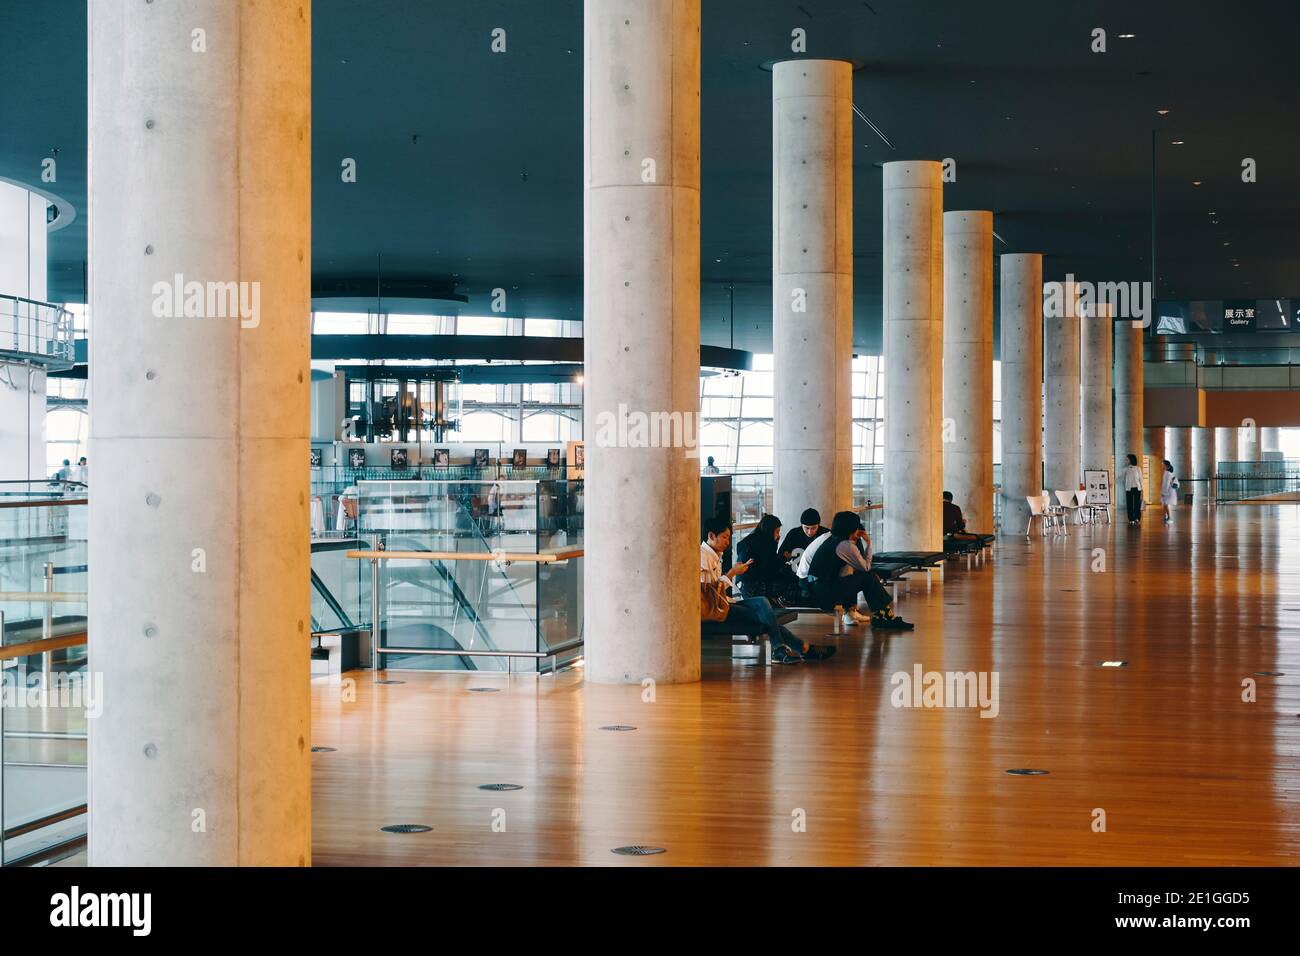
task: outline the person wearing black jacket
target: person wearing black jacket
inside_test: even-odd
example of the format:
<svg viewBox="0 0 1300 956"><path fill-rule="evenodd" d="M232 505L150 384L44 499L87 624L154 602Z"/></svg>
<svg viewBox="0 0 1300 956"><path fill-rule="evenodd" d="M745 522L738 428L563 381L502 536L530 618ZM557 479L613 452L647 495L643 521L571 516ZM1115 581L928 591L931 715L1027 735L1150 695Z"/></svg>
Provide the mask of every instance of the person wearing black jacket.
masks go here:
<svg viewBox="0 0 1300 956"><path fill-rule="evenodd" d="M788 533L778 549L782 560L787 562L792 558L807 548L812 541L829 530L820 524L820 514L815 508L808 508L802 513L800 526L794 528Z"/></svg>
<svg viewBox="0 0 1300 956"><path fill-rule="evenodd" d="M740 587L745 597L767 597L779 605L797 602L800 583L778 550L777 542L780 536L781 522L775 515L764 514L756 529L740 541L737 546L737 556L740 561L753 561L752 566L740 580Z"/></svg>
<svg viewBox="0 0 1300 956"><path fill-rule="evenodd" d="M851 511L836 513L832 523L831 539L818 548L812 560L809 572L813 596L821 607L832 611L837 604L845 609L843 623L851 625L869 620L873 628L892 630L912 630L914 626L894 614L888 593L870 567L870 545L859 516ZM868 619L857 612L858 592L863 594L873 613Z"/></svg>

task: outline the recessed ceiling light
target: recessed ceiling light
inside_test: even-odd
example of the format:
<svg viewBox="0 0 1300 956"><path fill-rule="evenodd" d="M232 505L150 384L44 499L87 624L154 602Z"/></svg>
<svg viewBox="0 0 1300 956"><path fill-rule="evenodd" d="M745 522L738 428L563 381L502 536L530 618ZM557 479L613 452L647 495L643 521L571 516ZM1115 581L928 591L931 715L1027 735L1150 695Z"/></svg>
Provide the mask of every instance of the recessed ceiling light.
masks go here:
<svg viewBox="0 0 1300 956"><path fill-rule="evenodd" d="M1223 242L1223 246L1226 247L1230 246L1230 242L1225 242L1227 241Z"/></svg>
<svg viewBox="0 0 1300 956"><path fill-rule="evenodd" d="M1159 115L1164 116L1169 114L1170 110L1168 109L1157 109L1156 111Z"/></svg>
<svg viewBox="0 0 1300 956"><path fill-rule="evenodd" d="M1118 37L1122 39L1130 39L1135 38L1136 34L1128 33L1126 34L1119 34Z"/></svg>
<svg viewBox="0 0 1300 956"><path fill-rule="evenodd" d="M1181 140L1175 140L1171 142L1171 144L1177 146L1186 144Z"/></svg>
<svg viewBox="0 0 1300 956"><path fill-rule="evenodd" d="M1201 181L1193 181L1192 185L1197 186L1203 185Z"/></svg>

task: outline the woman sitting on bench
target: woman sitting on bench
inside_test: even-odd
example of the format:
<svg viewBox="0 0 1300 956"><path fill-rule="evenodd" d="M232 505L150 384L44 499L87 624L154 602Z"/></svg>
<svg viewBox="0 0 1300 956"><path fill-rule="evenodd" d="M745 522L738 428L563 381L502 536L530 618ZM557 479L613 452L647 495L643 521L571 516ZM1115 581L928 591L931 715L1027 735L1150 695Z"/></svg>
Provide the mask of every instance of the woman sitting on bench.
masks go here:
<svg viewBox="0 0 1300 956"><path fill-rule="evenodd" d="M848 625L869 622L873 628L885 630L912 630L914 626L894 614L889 594L870 568L870 541L857 514L848 510L834 515L829 540L816 549L808 572L814 598L824 610L833 610L837 606L847 609L843 615L843 623ZM869 617L858 612L857 605L860 591L873 613Z"/></svg>
<svg viewBox="0 0 1300 956"><path fill-rule="evenodd" d="M781 531L781 520L774 515L764 514L755 530L741 540L736 547L737 559L752 564L738 583L745 598L766 597L779 607L796 604L799 599L799 580L777 549Z"/></svg>

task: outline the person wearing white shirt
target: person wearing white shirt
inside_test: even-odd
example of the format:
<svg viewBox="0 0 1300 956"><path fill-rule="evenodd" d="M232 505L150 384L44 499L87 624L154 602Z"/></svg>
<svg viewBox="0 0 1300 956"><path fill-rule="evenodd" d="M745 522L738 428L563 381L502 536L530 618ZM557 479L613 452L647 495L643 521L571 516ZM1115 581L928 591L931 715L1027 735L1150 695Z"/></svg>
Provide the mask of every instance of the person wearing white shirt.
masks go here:
<svg viewBox="0 0 1300 956"><path fill-rule="evenodd" d="M1142 473L1135 454L1128 454L1128 464L1122 474L1123 486L1125 490L1128 524L1132 526L1139 526L1142 509Z"/></svg>
<svg viewBox="0 0 1300 956"><path fill-rule="evenodd" d="M1175 475L1172 463L1168 460L1163 460L1163 468L1160 498L1163 510L1163 521L1167 524L1171 522L1171 515L1170 508L1177 503L1177 491L1179 487L1179 483Z"/></svg>

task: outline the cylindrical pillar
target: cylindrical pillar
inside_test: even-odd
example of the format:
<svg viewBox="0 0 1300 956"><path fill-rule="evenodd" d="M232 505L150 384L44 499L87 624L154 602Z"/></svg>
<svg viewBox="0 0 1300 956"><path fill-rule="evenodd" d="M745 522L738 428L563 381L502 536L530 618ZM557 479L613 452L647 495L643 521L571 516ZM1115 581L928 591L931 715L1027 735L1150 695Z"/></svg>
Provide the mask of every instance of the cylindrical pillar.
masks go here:
<svg viewBox="0 0 1300 956"><path fill-rule="evenodd" d="M1215 428L1214 433L1214 472L1218 473L1223 471L1225 464L1239 460L1236 456L1236 428Z"/></svg>
<svg viewBox="0 0 1300 956"><path fill-rule="evenodd" d="M992 213L988 211L953 211L943 214L944 261L943 348L943 407L942 460L944 486L963 510L968 529L987 532L993 529L993 262Z"/></svg>
<svg viewBox="0 0 1300 956"><path fill-rule="evenodd" d="M1144 414L1143 387L1144 378L1143 365L1142 326L1126 318L1114 322L1114 460L1117 477L1128 464L1128 454L1137 456L1140 466L1144 448L1143 419Z"/></svg>
<svg viewBox="0 0 1300 956"><path fill-rule="evenodd" d="M1203 427L1192 428L1192 477L1194 481L1193 493L1197 504L1202 504L1214 500L1215 454L1215 429Z"/></svg>
<svg viewBox="0 0 1300 956"><path fill-rule="evenodd" d="M790 527L805 508L816 507L828 525L832 514L852 506L852 350L853 328L852 64L847 61L802 59L776 63L773 68L773 307L775 513Z"/></svg>
<svg viewBox="0 0 1300 956"><path fill-rule="evenodd" d="M1144 428L1144 453L1153 459L1151 465L1152 469L1158 469L1167 457L1166 446L1166 430L1164 426L1158 427Z"/></svg>
<svg viewBox="0 0 1300 956"><path fill-rule="evenodd" d="M89 853L91 865L307 865L311 847L309 640L311 630L308 457L311 259L311 4L209 0L198 4L109 3L89 7L89 302L96 321L90 383L89 673L102 680L103 714L89 723ZM196 23L204 25L207 52L194 53L189 39Z"/></svg>
<svg viewBox="0 0 1300 956"><path fill-rule="evenodd" d="M1081 477L1080 459L1081 453L1080 419L1081 389L1080 361L1081 357L1081 334L1077 287L1072 283L1065 283L1062 306L1045 312L1043 337L1045 394L1044 405L1044 478L1049 492L1064 491L1077 491Z"/></svg>
<svg viewBox="0 0 1300 956"><path fill-rule="evenodd" d="M934 161L902 161L883 164L883 293L885 385L884 536L887 550L942 551L943 259L942 164Z"/></svg>
<svg viewBox="0 0 1300 956"><path fill-rule="evenodd" d="M1261 429L1253 423L1237 428L1237 450L1238 460L1244 462L1256 462L1262 459Z"/></svg>
<svg viewBox="0 0 1300 956"><path fill-rule="evenodd" d="M1174 467L1174 474L1181 484L1193 477L1194 468L1193 455L1193 427L1174 427L1170 426L1166 433L1166 456ZM1180 488L1179 497L1183 499L1192 494L1193 486L1188 484Z"/></svg>
<svg viewBox="0 0 1300 956"><path fill-rule="evenodd" d="M1280 442L1280 427L1264 427L1260 429L1261 443L1261 453L1281 451Z"/></svg>
<svg viewBox="0 0 1300 956"><path fill-rule="evenodd" d="M662 422L694 422L698 415L700 264L700 0L585 0L585 314L592 319L585 326L586 541L584 601L587 679L600 683L681 682L699 680L699 466L695 453ZM634 501L654 502L660 511L647 546L657 557L649 562L627 546L625 527L628 503ZM618 427L648 421L648 428Z"/></svg>
<svg viewBox="0 0 1300 956"><path fill-rule="evenodd" d="M1113 369L1112 310L1110 304L1098 304L1081 319L1080 367L1081 371L1081 471L1107 471L1110 476L1109 486L1113 489L1114 485L1112 387Z"/></svg>
<svg viewBox="0 0 1300 956"><path fill-rule="evenodd" d="M1026 498L1038 496L1042 490L1042 373L1043 295L1041 254L1002 254L1000 265L1000 348L1001 364L1002 532L1020 534L1027 525L1030 511Z"/></svg>

